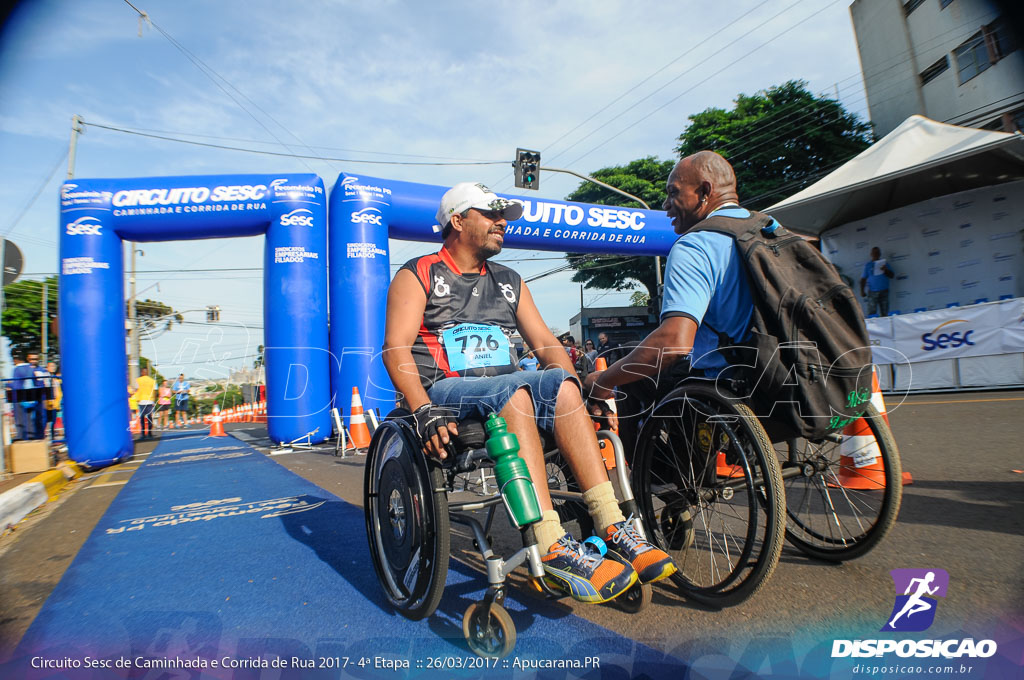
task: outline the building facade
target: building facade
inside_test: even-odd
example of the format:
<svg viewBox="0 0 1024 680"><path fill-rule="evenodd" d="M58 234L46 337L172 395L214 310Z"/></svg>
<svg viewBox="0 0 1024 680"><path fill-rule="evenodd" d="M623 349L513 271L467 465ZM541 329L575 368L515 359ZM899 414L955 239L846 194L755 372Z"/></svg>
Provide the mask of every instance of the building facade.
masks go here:
<svg viewBox="0 0 1024 680"><path fill-rule="evenodd" d="M1024 127L1024 55L1018 28L994 0L856 0L850 5L870 114L878 138L886 135L911 115L920 114L937 121L964 126L1013 132Z"/></svg>

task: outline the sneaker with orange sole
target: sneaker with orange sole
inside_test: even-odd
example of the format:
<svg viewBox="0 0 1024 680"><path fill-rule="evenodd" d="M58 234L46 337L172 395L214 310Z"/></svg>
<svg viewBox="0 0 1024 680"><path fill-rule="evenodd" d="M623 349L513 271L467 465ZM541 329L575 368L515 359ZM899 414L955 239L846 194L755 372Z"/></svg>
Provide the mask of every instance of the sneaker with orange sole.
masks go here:
<svg viewBox="0 0 1024 680"><path fill-rule="evenodd" d="M626 520L614 524L606 528L605 541L609 552L612 552L632 566L642 584L652 583L668 577L677 571L676 565L668 554L647 542L636 528L631 514Z"/></svg>
<svg viewBox="0 0 1024 680"><path fill-rule="evenodd" d="M637 575L633 568L614 559L607 559L599 554L590 551L568 533L550 547L549 552L541 558L545 571L545 580L550 586L567 594L577 601L588 603L602 603L613 599L627 590L637 581Z"/></svg>

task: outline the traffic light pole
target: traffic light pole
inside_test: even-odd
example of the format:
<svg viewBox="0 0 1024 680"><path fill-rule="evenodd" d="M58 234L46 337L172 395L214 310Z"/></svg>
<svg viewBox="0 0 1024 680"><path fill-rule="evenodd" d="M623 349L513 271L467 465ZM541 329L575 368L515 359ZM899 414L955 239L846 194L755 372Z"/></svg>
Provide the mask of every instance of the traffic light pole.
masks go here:
<svg viewBox="0 0 1024 680"><path fill-rule="evenodd" d="M544 171L568 174L593 183L615 193L635 201L642 205L644 209L651 210L650 206L643 200L618 188L587 175L582 174L568 169L554 168L544 166L539 169ZM660 309L660 298L663 285L660 261L660 256L655 256L655 267L657 291L658 299L654 301Z"/></svg>

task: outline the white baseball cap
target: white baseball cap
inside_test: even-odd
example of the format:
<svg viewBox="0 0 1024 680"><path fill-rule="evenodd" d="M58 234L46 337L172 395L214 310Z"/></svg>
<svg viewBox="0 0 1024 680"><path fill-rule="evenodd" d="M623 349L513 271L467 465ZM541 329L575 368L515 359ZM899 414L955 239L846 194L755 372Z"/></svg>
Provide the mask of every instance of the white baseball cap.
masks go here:
<svg viewBox="0 0 1024 680"><path fill-rule="evenodd" d="M489 188L481 183L464 182L455 185L443 195L436 216L440 231L447 225L453 215L474 208L485 211L497 211L508 221L518 220L524 212L524 206L520 201L503 198L497 195Z"/></svg>

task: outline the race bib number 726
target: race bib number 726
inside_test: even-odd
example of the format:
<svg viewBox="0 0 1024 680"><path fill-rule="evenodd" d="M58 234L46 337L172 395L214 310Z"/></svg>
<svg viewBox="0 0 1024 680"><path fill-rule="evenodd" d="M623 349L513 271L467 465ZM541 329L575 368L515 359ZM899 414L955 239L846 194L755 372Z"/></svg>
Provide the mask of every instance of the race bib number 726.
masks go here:
<svg viewBox="0 0 1024 680"><path fill-rule="evenodd" d="M510 365L510 348L508 339L499 326L484 324L473 324L463 323L442 332L443 343L451 370L458 372L470 369L503 366Z"/></svg>

